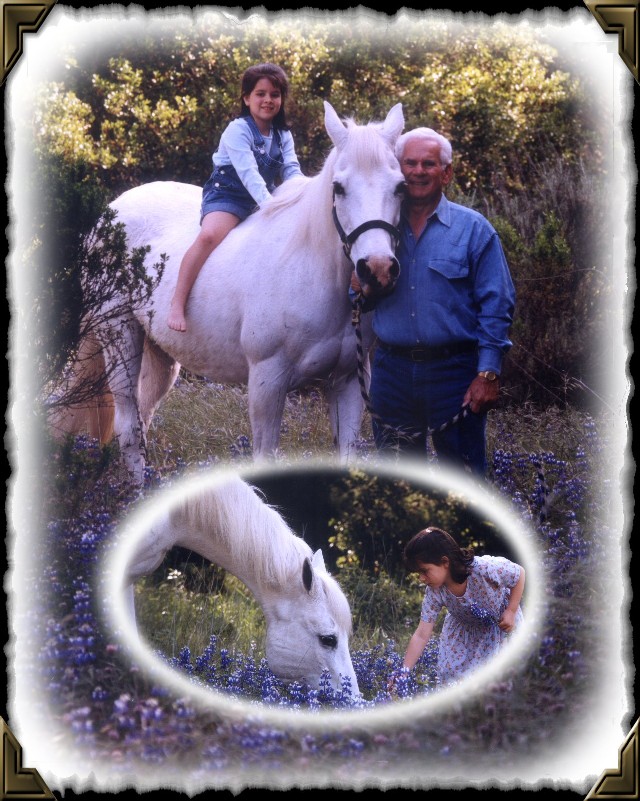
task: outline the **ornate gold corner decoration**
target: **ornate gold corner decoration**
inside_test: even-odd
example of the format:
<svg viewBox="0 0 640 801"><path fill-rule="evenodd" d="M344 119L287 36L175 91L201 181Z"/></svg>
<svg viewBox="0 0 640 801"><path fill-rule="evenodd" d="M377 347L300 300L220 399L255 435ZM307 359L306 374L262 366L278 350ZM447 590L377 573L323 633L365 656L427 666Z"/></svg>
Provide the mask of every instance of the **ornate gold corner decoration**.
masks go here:
<svg viewBox="0 0 640 801"><path fill-rule="evenodd" d="M4 82L8 74L15 64L22 53L23 39L24 33L37 31L52 8L55 4L55 0L50 0L36 3L22 2L12 2L12 0L2 0L2 67L0 84Z"/></svg>
<svg viewBox="0 0 640 801"><path fill-rule="evenodd" d="M618 769L605 770L599 779L586 797L585 801L592 799L638 799L639 795L638 766L638 720L634 726L619 750L619 762Z"/></svg>
<svg viewBox="0 0 640 801"><path fill-rule="evenodd" d="M618 51L620 56L632 73L636 81L639 82L639 12L638 8L639 0L622 2L618 0L584 0L584 3L606 33L618 33Z"/></svg>
<svg viewBox="0 0 640 801"><path fill-rule="evenodd" d="M0 799L32 799L55 798L54 794L48 788L36 770L22 767L22 749L19 743L3 719L0 717L0 730L2 734L2 748L0 752L0 772L1 780Z"/></svg>

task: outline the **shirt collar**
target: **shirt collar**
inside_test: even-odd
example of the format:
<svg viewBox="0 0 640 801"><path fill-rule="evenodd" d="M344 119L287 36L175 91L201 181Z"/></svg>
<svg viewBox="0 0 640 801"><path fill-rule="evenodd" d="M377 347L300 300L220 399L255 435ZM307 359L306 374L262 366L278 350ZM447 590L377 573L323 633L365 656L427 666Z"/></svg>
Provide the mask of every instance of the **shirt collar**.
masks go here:
<svg viewBox="0 0 640 801"><path fill-rule="evenodd" d="M444 194L443 194L438 205L431 216L437 216L440 222L448 227L451 225L451 216L450 203Z"/></svg>
<svg viewBox="0 0 640 801"><path fill-rule="evenodd" d="M451 214L450 203L444 194L443 194L437 206L428 219L429 220L432 218L437 216L438 220L447 227L450 227L451 223ZM406 206L403 206L402 213L406 218Z"/></svg>

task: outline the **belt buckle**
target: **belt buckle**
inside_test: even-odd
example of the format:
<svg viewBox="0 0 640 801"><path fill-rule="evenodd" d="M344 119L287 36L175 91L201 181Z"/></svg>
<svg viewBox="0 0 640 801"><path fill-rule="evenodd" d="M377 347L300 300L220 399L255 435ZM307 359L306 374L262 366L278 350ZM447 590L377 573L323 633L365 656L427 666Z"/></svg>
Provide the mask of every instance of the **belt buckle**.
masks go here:
<svg viewBox="0 0 640 801"><path fill-rule="evenodd" d="M426 360L425 351L418 348L415 348L410 351L411 356L411 360L414 362L422 362Z"/></svg>

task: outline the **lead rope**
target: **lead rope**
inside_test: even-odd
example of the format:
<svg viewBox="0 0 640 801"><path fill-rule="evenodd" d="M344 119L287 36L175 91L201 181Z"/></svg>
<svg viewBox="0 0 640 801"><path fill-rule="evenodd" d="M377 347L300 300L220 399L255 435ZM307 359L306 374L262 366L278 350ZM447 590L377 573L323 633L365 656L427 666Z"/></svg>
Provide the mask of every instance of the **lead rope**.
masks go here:
<svg viewBox="0 0 640 801"><path fill-rule="evenodd" d="M550 488L547 483L542 456L535 458L533 463L536 473L535 479L536 481L536 504L538 508L538 521L540 525L544 525L547 521L552 500Z"/></svg>
<svg viewBox="0 0 640 801"><path fill-rule="evenodd" d="M392 432L398 441L398 450L400 440L410 441L416 438L417 434L409 434L382 421L381 416L374 411L366 386L364 364L364 350L362 342L361 321L362 306L363 302L362 294L358 293L352 302L352 323L354 327L356 338L357 362L357 373L361 394L368 412L378 423L382 427ZM470 405L466 404L450 419L437 427L427 429L428 437L445 431L456 425L470 413Z"/></svg>

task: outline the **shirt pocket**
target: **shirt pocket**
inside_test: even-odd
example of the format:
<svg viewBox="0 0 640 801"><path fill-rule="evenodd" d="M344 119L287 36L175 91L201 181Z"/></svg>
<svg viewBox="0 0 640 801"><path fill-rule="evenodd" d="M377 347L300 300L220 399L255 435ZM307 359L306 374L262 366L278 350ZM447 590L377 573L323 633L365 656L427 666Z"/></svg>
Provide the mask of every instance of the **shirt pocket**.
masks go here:
<svg viewBox="0 0 640 801"><path fill-rule="evenodd" d="M467 262L449 259L430 259L428 263L429 269L434 271L446 279L451 281L463 279L467 279L469 275L469 266Z"/></svg>
<svg viewBox="0 0 640 801"><path fill-rule="evenodd" d="M422 296L426 304L432 306L436 309L444 309L447 314L454 313L456 321L456 329L461 324L466 328L473 326L470 272L468 264L464 260L433 258L428 261L428 268L423 274Z"/></svg>

